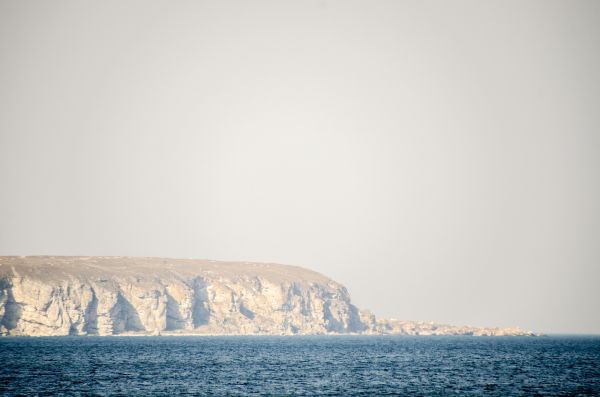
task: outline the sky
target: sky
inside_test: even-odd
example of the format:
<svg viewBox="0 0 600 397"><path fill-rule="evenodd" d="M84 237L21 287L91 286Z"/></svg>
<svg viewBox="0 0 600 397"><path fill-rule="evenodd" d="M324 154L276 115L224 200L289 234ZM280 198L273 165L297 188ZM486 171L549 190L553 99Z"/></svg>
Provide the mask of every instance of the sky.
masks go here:
<svg viewBox="0 0 600 397"><path fill-rule="evenodd" d="M483 326L515 326L546 333L600 333L600 2L596 1L213 1L0 1L0 255L106 255L177 257L285 263L303 266L325 274L348 287L355 304L383 317Z"/></svg>

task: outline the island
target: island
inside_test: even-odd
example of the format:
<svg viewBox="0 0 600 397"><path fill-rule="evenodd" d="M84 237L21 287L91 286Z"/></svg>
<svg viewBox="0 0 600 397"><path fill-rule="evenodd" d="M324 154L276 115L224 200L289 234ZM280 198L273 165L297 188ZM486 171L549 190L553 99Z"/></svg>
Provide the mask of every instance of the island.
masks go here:
<svg viewBox="0 0 600 397"><path fill-rule="evenodd" d="M483 328L378 318L370 312L357 308L351 301L349 292L344 286L318 273L301 267L268 263L230 262L204 260L134 257L1 256L0 261L0 336L169 335L334 335L349 334L372 335L464 335L487 336L534 336L532 332L516 328Z"/></svg>

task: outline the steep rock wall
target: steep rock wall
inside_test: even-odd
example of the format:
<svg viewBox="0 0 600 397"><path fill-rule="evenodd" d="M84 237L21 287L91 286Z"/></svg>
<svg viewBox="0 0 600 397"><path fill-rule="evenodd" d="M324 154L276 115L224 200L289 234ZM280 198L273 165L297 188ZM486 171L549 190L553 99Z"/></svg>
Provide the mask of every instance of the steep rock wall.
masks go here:
<svg viewBox="0 0 600 397"><path fill-rule="evenodd" d="M146 258L92 257L1 257L0 262L0 335L113 335L135 333L232 334L313 334L363 332L371 329L370 318L352 305L349 294L344 287L317 273L296 267L270 264L237 263Z"/></svg>

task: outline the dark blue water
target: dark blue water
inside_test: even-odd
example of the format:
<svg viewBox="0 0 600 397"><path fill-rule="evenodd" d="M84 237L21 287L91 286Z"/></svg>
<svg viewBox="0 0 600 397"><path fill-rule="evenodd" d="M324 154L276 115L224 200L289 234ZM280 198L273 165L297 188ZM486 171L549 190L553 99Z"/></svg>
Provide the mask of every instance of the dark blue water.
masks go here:
<svg viewBox="0 0 600 397"><path fill-rule="evenodd" d="M600 337L592 337L489 338L481 337L128 337L63 337L59 338L0 338L0 395L175 395L180 394L203 395L496 395L600 395Z"/></svg>

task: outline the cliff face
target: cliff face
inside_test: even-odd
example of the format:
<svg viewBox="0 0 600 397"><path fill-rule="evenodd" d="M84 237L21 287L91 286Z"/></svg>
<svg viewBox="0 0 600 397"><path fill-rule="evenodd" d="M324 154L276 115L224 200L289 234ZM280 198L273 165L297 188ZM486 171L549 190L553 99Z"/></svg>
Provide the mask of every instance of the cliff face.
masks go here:
<svg viewBox="0 0 600 397"><path fill-rule="evenodd" d="M237 263L171 259L99 257L0 257L0 335L108 335L130 333L266 334L314 334L360 332L368 331L369 324L364 322L357 308L351 304L349 294L344 287L317 273L296 267L271 264Z"/></svg>
<svg viewBox="0 0 600 397"><path fill-rule="evenodd" d="M105 257L0 257L0 335L60 336L64 335L183 334L260 334L275 335L349 333L427 335L467 334L476 335L531 335L519 329L456 327L426 323L391 320L378 320L368 312L359 311L351 302L347 290L341 285L315 272L297 267L272 264L222 262L178 259Z"/></svg>

